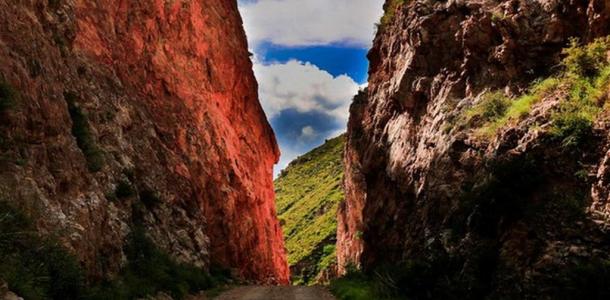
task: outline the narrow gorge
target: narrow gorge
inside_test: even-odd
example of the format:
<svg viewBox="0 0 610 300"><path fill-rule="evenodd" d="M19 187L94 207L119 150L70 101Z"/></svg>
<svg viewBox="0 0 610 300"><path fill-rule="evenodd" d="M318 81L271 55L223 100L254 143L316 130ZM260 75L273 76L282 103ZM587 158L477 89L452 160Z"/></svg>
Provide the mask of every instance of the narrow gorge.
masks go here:
<svg viewBox="0 0 610 300"><path fill-rule="evenodd" d="M345 1L289 0L0 0L0 299L159 299L353 300L412 299L610 299L610 0L378 0L379 11L371 13L378 22L365 36L375 34L372 44L354 39L355 24ZM333 69L351 54L361 51L363 60L368 47L368 77L348 67ZM247 21L262 11L257 24L271 28L271 38ZM290 12L312 12L310 24L301 23ZM318 15L335 18L332 29L318 20ZM277 16L287 27L273 25L271 14L286 14Z"/></svg>

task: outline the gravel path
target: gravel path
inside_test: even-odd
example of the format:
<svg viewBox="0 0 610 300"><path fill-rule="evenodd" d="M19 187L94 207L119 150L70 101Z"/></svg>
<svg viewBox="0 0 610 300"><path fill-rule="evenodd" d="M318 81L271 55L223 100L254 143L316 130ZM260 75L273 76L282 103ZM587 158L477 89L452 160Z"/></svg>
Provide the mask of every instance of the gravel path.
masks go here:
<svg viewBox="0 0 610 300"><path fill-rule="evenodd" d="M221 294L221 295L213 299L220 300L336 300L326 288L319 286L313 286L309 287L305 286L243 286L241 287L237 287Z"/></svg>

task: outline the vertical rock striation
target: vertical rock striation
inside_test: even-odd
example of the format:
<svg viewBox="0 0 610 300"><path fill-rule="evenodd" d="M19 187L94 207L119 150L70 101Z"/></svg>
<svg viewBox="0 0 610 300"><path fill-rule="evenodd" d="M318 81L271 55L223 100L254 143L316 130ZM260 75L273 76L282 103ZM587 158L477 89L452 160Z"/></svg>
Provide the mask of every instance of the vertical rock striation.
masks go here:
<svg viewBox="0 0 610 300"><path fill-rule="evenodd" d="M25 211L35 219L41 231L57 235L78 256L90 274L100 277L116 272L124 262L123 243L133 226L143 226L157 245L181 261L205 267L212 265L234 269L242 278L271 283L288 283L288 272L281 230L275 214L272 168L279 155L274 135L258 102L257 88L236 1L178 1L156 0L138 1L32 0L34 1L0 1L0 79L3 89L10 92L11 105L1 110L0 197Z"/></svg>
<svg viewBox="0 0 610 300"><path fill-rule="evenodd" d="M609 33L610 2L601 0L581 1L540 0L536 1L448 1L416 0L390 5L391 0L386 3L386 9L395 8L381 25L369 54L370 66L368 91L356 97L351 107L345 158L345 186L346 200L340 207L338 215L338 262L341 269L353 263L368 270L381 265L421 258L429 260L447 256L457 260L461 274L487 278L481 291L470 286L473 296L490 295L504 297L517 290L539 296L546 293L544 277L578 258L607 257L608 240L601 222L590 215L575 222L552 207L559 196L584 191L585 207L592 202L598 211L607 211L607 158L602 162L608 130L598 123L595 131L596 141L584 145L577 153L564 151L549 135L550 117L558 104L566 98L566 92L557 88L532 107L528 116L509 122L490 137L483 138L472 129L456 126L456 122L493 90L514 97L524 94L535 79L548 77L558 72L563 50L573 36L586 43ZM491 257L484 265L493 266L491 271L476 269L478 255ZM584 167L592 173L583 184L574 174ZM489 178L499 181L493 192ZM534 206L545 207L530 216Z"/></svg>

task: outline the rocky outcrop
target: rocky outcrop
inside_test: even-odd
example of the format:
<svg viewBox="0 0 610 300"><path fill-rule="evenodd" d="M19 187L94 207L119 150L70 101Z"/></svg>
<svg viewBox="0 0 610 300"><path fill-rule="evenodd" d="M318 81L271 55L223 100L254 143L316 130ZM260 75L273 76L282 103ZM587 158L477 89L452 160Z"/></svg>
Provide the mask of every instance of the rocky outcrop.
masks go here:
<svg viewBox="0 0 610 300"><path fill-rule="evenodd" d="M4 281L0 280L0 299L5 300L22 300L24 299L18 296L14 293L8 289L8 286Z"/></svg>
<svg viewBox="0 0 610 300"><path fill-rule="evenodd" d="M90 274L99 278L116 272L124 262L123 248L126 237L134 225L143 226L155 243L180 261L208 268L211 264L232 269L242 278L272 283L287 283L288 275L281 230L275 215L272 167L280 156L274 136L258 101L256 84L236 1L131 1L38 0L34 1L1 1L0 6L0 77L3 100L1 118L0 198L12 203L35 219L40 230L59 237L78 257Z"/></svg>
<svg viewBox="0 0 610 300"><path fill-rule="evenodd" d="M341 205L338 216L338 263L343 272L348 264L354 264L370 270L378 266L419 259L440 261L439 257L447 258L455 264L445 264L445 269L455 268L462 278L477 278L462 284L469 289L468 296L474 298L490 295L499 298L526 294L535 296L547 295L556 281L550 278L576 262L607 259L608 239L600 218L591 213L577 218L568 217L567 209L558 203L570 202L583 211L592 204L596 215L604 215L607 199L606 160L607 123L600 117L590 140L579 145L577 151L565 150L553 135L554 117L562 104L570 97L569 91L559 86L550 89L526 111L484 136L472 126L461 126L459 120L476 114L472 111L492 92L496 91L513 99L525 94L535 79L548 77L561 72L562 49L568 46L570 37L578 37L584 44L609 33L610 2L606 1L517 1L436 1L420 0L385 6L397 8L388 22L381 25L369 54L370 66L368 91L358 96L352 104L345 157L346 171L345 185L346 201ZM578 198L576 205L565 198Z"/></svg>

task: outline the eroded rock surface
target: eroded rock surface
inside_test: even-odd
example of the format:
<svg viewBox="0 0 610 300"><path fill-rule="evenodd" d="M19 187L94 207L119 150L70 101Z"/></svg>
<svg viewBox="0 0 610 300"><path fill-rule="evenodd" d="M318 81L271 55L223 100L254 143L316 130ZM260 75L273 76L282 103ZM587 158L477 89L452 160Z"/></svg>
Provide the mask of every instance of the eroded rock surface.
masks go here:
<svg viewBox="0 0 610 300"><path fill-rule="evenodd" d="M368 90L357 97L351 107L346 154L345 202L340 206L338 230L338 262L341 269L353 263L367 269L413 259L443 257L456 258L463 276L486 277L485 287L470 286L471 296L494 295L499 298L526 294L535 296L545 295L553 281L548 279L560 268L580 259L608 258L608 236L602 220L608 218L607 124L601 120L596 126L595 138L575 152L563 151L558 143L548 137L549 118L557 105L567 96L558 88L534 106L527 117L508 124L491 137L481 138L474 130L453 126L456 119L481 99L486 92L497 91L514 96L522 95L535 79L548 77L560 68L561 54L572 36L586 43L610 33L610 1L535 1L434 1L404 1L388 24L382 24L369 55L370 65ZM586 199L582 207L593 205L587 217L576 220L566 216L561 208L554 207L563 196L573 195ZM499 182L495 187L488 186L490 176ZM481 270L477 264L492 266L490 270ZM585 180L576 179L578 171Z"/></svg>
<svg viewBox="0 0 610 300"><path fill-rule="evenodd" d="M272 166L280 156L274 136L258 101L257 88L236 1L186 1L34 0L0 2L0 77L6 90L12 90L14 104L1 111L0 197L14 204L34 218L41 231L58 236L80 259L90 274L100 277L116 272L124 262L123 248L126 237L134 224L144 226L152 239L164 250L181 261L205 267L216 265L232 269L243 278L270 283L287 283L288 273L280 227L275 215Z"/></svg>

